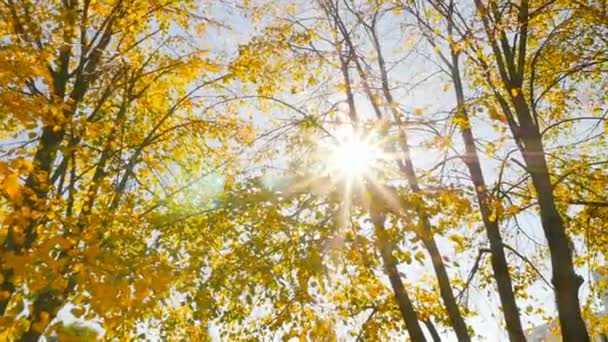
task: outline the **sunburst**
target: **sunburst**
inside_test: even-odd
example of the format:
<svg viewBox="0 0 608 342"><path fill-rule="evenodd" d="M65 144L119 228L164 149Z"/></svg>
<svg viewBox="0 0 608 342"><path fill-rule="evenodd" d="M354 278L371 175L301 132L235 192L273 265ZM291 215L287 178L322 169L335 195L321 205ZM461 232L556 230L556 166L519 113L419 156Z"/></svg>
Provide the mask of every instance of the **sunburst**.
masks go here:
<svg viewBox="0 0 608 342"><path fill-rule="evenodd" d="M348 186L351 186L353 182L361 182L374 177L379 162L385 157L376 135L372 134L363 135L357 132L353 129L343 129L337 134L335 139L329 149L330 153L326 157L326 162L328 170L331 176L341 181L346 181Z"/></svg>

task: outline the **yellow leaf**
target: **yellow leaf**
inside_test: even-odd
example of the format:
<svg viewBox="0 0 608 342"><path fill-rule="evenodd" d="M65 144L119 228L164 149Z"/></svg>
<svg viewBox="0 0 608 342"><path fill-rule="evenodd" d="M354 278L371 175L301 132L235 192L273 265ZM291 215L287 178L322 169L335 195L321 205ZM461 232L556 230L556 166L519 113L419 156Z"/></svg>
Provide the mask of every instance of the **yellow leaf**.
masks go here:
<svg viewBox="0 0 608 342"><path fill-rule="evenodd" d="M488 142L486 146L486 154L489 156L494 155L496 151L496 145L492 142Z"/></svg>
<svg viewBox="0 0 608 342"><path fill-rule="evenodd" d="M416 256L414 256L417 261L422 262L424 259L424 253L422 251L418 251L415 255Z"/></svg>
<svg viewBox="0 0 608 342"><path fill-rule="evenodd" d="M493 211L488 219L489 219L490 222L495 222L497 218L497 216L496 211Z"/></svg>
<svg viewBox="0 0 608 342"><path fill-rule="evenodd" d="M407 264L411 264L412 260L411 253L408 251L406 251L403 255L403 257L405 261Z"/></svg>
<svg viewBox="0 0 608 342"><path fill-rule="evenodd" d="M30 160L22 159L18 159L14 161L14 167L18 169L23 173L24 172L31 172L33 168L33 165L31 161Z"/></svg>
<svg viewBox="0 0 608 342"><path fill-rule="evenodd" d="M74 308L70 311L75 317L80 318L85 312L86 311L82 308Z"/></svg>
<svg viewBox="0 0 608 342"><path fill-rule="evenodd" d="M16 174L12 174L5 177L5 178L2 185L4 190L5 190L8 195L10 199L15 200L19 196L20 190L19 180Z"/></svg>
<svg viewBox="0 0 608 342"><path fill-rule="evenodd" d="M452 235L448 238L452 241L456 242L458 244L462 244L464 241L464 237L463 237L459 235Z"/></svg>
<svg viewBox="0 0 608 342"><path fill-rule="evenodd" d="M209 72L219 72L221 68L220 65L213 63L207 60L202 60L201 63L201 67L205 70Z"/></svg>

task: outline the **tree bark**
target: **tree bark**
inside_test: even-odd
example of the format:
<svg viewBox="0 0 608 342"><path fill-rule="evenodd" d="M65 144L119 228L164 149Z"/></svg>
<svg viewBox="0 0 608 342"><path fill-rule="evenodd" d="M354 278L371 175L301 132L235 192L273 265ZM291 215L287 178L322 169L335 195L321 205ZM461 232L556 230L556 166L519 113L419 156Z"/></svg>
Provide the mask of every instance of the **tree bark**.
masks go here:
<svg viewBox="0 0 608 342"><path fill-rule="evenodd" d="M424 323L432 337L434 342L441 342L441 339L434 325L430 319L426 319L428 320L424 320Z"/></svg>
<svg viewBox="0 0 608 342"><path fill-rule="evenodd" d="M451 287L450 280L441 254L435 242L432 230L432 226L423 208L415 208L420 219L420 231L418 234L431 258L432 264L437 278L441 296L447 311L449 319L453 327L459 341L470 342L470 337L463 317L460 311ZM386 101L395 121L399 127L399 140L403 155L403 163L400 163L400 167L412 192L417 193L421 193L421 191L412 161L407 136L401 124L401 117L396 108L388 83L388 75L381 47L380 41L373 26L370 31L377 57L381 78L381 87Z"/></svg>
<svg viewBox="0 0 608 342"><path fill-rule="evenodd" d="M521 322L506 258L503 247L503 242L497 219L490 219L492 214L491 199L488 193L476 148L468 114L465 107L464 91L460 75L458 55L452 51L451 76L454 86L457 103L457 118L461 119L460 129L465 148L465 155L463 159L468 169L476 194L479 207L491 250L491 263L502 307L508 334L511 341L524 342L526 341Z"/></svg>
<svg viewBox="0 0 608 342"><path fill-rule="evenodd" d="M553 282L563 341L589 341L589 336L580 311L580 303L578 297L578 290L583 281L581 277L576 274L572 258L572 251L564 223L556 206L553 190L541 135L537 123L531 113L534 99L526 99L523 94L522 87L525 77L529 11L529 0L522 0L518 8L518 39L511 45L504 30L500 27L498 11L495 3L490 2L488 7L480 0L474 0L476 7L480 13L481 19L489 41L503 87L508 95L503 97L497 90L494 93L506 117L536 191L543 231L547 240L551 258Z"/></svg>
<svg viewBox="0 0 608 342"><path fill-rule="evenodd" d="M554 286L557 306L563 340L567 342L574 341L589 342L588 332L580 311L580 304L578 296L578 291L583 282L582 278L575 272L571 247L562 218L557 209L553 192L553 188L546 162L540 134L536 131L529 134L524 134L525 143L527 151L523 155L537 193L537 198L540 209L541 220L544 232L547 239L551 257L552 271L552 282Z"/></svg>
<svg viewBox="0 0 608 342"><path fill-rule="evenodd" d="M386 273L389 278L394 295L407 328L411 340L415 342L422 341L426 341L417 317L415 310L401 279L397 266L397 261L393 254L394 248L384 228L384 216L372 214L372 220L374 224L376 233L376 246L380 251Z"/></svg>

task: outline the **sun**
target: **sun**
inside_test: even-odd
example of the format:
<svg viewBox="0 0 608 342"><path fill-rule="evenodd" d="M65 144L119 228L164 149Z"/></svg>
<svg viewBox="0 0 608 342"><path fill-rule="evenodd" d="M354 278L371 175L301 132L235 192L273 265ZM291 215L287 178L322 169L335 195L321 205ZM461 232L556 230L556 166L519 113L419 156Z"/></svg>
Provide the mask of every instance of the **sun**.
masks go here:
<svg viewBox="0 0 608 342"><path fill-rule="evenodd" d="M331 173L338 176L349 180L362 179L372 176L376 166L382 155L380 147L375 143L371 136L365 137L353 132L351 132L338 138L338 141L332 146L330 155L328 157L328 165Z"/></svg>

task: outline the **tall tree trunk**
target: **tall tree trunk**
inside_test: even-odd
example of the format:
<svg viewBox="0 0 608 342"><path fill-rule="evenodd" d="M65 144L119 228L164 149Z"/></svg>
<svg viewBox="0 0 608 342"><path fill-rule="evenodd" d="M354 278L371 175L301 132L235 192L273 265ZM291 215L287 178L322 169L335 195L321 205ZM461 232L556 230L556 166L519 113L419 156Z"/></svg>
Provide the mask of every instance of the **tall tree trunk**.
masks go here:
<svg viewBox="0 0 608 342"><path fill-rule="evenodd" d="M422 234L431 237L423 238L422 242L431 257L431 261L439 284L440 294L442 298L451 323L459 341L470 341L470 337L464 319L461 314L450 284L450 280L442 257L434 239L431 234L429 223L427 217L422 217L423 222L422 226L423 232Z"/></svg>
<svg viewBox="0 0 608 342"><path fill-rule="evenodd" d="M420 229L417 233L430 255L437 278L442 298L447 310L449 318L459 341L471 341L464 319L461 314L454 296L446 269L440 252L434 240L430 222L423 209L419 208L418 213L420 217L421 225ZM340 18L336 4L330 1L320 4L330 19L334 21L337 29L341 34L350 52L348 61L354 60L371 104L378 116L381 112L376 101L371 95L367 83L367 79L358 63L357 49L351 39L350 33ZM372 35L373 43L378 59L378 64L381 74L381 88L388 106L392 111L393 116L398 125L400 125L400 115L396 110L388 84L388 77L381 47L373 23L372 26L366 25ZM405 157L405 164L399 164L413 192L421 193L412 163L409 157L410 153L406 138L405 132L400 129L400 140L403 153ZM394 270L387 268L386 270L392 282L397 280L396 265ZM398 283L394 284L393 290L399 291ZM343 74L345 61L341 58ZM348 101L349 106L354 106L354 101ZM390 265L385 259L385 264ZM351 107L350 113L354 112ZM394 259L391 253L390 257Z"/></svg>
<svg viewBox="0 0 608 342"><path fill-rule="evenodd" d="M401 279L397 266L397 261L393 254L394 249L393 244L386 232L384 226L384 215L380 215L372 213L371 216L375 227L376 237L376 246L380 251L386 273L389 278L394 295L407 328L411 340L415 342L422 341L426 341L417 317L415 310Z"/></svg>
<svg viewBox="0 0 608 342"><path fill-rule="evenodd" d="M9 269L10 270L5 270L2 274L4 280L0 286L1 290L9 295L1 297L3 298L0 301L0 316L4 315L5 312L10 301L11 297L15 290L15 286L12 280L13 271Z"/></svg>
<svg viewBox="0 0 608 342"><path fill-rule="evenodd" d="M580 311L580 304L578 296L578 291L583 282L582 278L575 272L571 245L561 216L557 209L553 192L553 188L545 158L545 154L540 135L537 130L523 135L527 151L523 155L537 193L537 199L539 204L542 226L547 239L551 257L552 271L552 281L554 288L562 336L564 341L589 341L588 333Z"/></svg>
<svg viewBox="0 0 608 342"><path fill-rule="evenodd" d="M404 286L397 267L398 263L394 255L395 247L388 237L384 228L384 215L373 212L370 212L376 231L376 240L375 244L381 254L385 272L388 277L402 317L405 323L411 340L415 342L425 342L426 340L423 333L413 305L407 291ZM334 21L347 42L351 52L351 56L345 56L341 50L337 49L340 62L340 69L345 83L347 102L349 109L349 117L353 125L357 128L359 118L358 118L349 70L349 63L354 57L354 47L351 41L348 33L345 29L335 7L330 3L326 4L319 2L329 19ZM367 82L361 73L361 68L357 64L361 77L365 83L365 89L369 97L371 94ZM380 113L379 109L374 107L378 116ZM359 63L356 59L354 63Z"/></svg>
<svg viewBox="0 0 608 342"><path fill-rule="evenodd" d="M470 341L470 337L463 317L460 311L451 287L450 281L441 253L438 248L435 241L431 223L423 208L416 208L420 221L420 232L418 233L427 251L430 255L432 264L435 272L443 301L447 311L449 319L453 327L459 341ZM376 52L378 65L381 77L381 88L385 98L388 107L391 111L394 119L399 127L399 140L403 155L403 161L400 165L401 170L405 177L412 192L417 193L421 193L421 191L412 161L407 136L403 128L401 120L401 115L397 110L389 87L388 76L380 42L374 27L370 27L369 30L372 37L374 48Z"/></svg>
<svg viewBox="0 0 608 342"><path fill-rule="evenodd" d="M452 50L451 76L454 86L457 103L457 117L462 121L459 125L466 153L463 159L469 171L472 182L474 186L483 222L490 245L491 255L491 263L498 290L508 334L511 341L524 342L526 341L520 319L507 262L503 247L503 242L500 232L498 220L490 218L492 213L491 200L488 193L476 148L468 114L465 107L465 100L462 82L460 75L458 55Z"/></svg>
<svg viewBox="0 0 608 342"><path fill-rule="evenodd" d="M32 162L33 170L28 176L25 183L26 187L36 196L29 196L19 205L43 212L50 186L49 182L51 170L61 143L65 135L64 129L57 129L52 125L43 126L41 138ZM54 100L63 102L66 91L69 70L70 50L63 48L58 55L59 64L58 71L53 73L53 95ZM22 223L25 234L25 241L18 242L13 228L9 226L6 238L2 243L2 248L18 254L36 239L35 219L29 218ZM4 314L12 294L16 289L12 277L13 273L10 268L2 265L3 277L2 289L9 293L0 302L0 315ZM69 108L63 111L64 116L69 113ZM21 208L15 207L16 212Z"/></svg>
<svg viewBox="0 0 608 342"><path fill-rule="evenodd" d="M576 274L572 258L572 251L563 221L557 209L544 149L538 124L532 116L531 109L535 104L533 99L525 99L522 90L525 76L528 34L529 0L522 0L517 8L517 39L511 45L500 22L500 12L495 2L490 2L487 6L480 0L474 0L491 47L492 51L504 90L508 93L507 98L495 90L495 95L507 119L511 131L517 143L536 191L536 195L540 209L541 222L550 252L552 268L552 276L563 341L589 341L589 336L580 311L580 303L578 297L578 290L583 280Z"/></svg>

